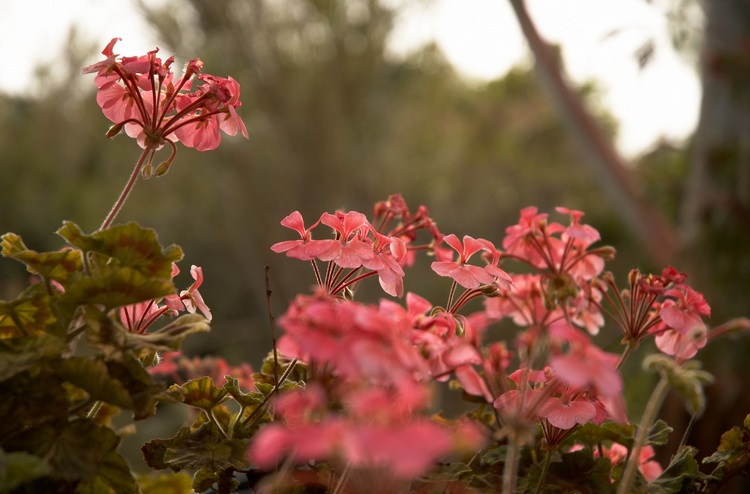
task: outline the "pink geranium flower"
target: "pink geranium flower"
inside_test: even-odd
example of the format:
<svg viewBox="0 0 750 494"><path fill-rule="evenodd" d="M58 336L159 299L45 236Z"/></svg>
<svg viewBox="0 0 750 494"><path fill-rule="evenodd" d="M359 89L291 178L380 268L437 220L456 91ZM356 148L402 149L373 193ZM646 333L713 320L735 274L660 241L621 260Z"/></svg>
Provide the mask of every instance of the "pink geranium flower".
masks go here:
<svg viewBox="0 0 750 494"><path fill-rule="evenodd" d="M107 58L83 68L82 73L96 73L97 101L106 117L115 124L107 135L114 136L124 127L129 136L134 137L143 148L156 150L167 144L173 147L172 153L166 164L171 163L175 153L174 143L180 140L187 146L202 151L216 148L220 141L220 130L232 136L240 133L247 138L249 133L235 110L241 106L239 84L231 78L222 78L200 73L203 64L200 59L190 60L186 65L184 74L175 81L171 68L173 57L163 61L156 56L157 50L153 50L142 56L122 57L114 53L114 46L121 38L113 38L101 53ZM203 84L191 93L193 77L197 75Z"/></svg>
<svg viewBox="0 0 750 494"><path fill-rule="evenodd" d="M331 248L325 252L320 254L319 258L324 261L331 261L343 268L360 268L364 262L372 258L373 256L371 243L366 240L366 231L370 226L365 216L361 213L354 211L334 214L325 213L321 216L320 221L333 229L336 234L337 240L331 244Z"/></svg>
<svg viewBox="0 0 750 494"><path fill-rule="evenodd" d="M311 230L317 226L320 220L317 221L308 228L305 228L302 215L296 210L282 220L281 224L286 227L294 230L302 237L298 240L291 240L279 242L272 245L271 249L277 253L285 253L289 257L296 258L302 260L312 260L319 256L321 253L331 249L334 240L329 239L323 240L312 240Z"/></svg>
<svg viewBox="0 0 750 494"><path fill-rule="evenodd" d="M668 327L680 332L686 332L696 327L703 325L702 316L710 316L710 307L705 300L702 294L683 284L665 291L665 296L672 297L663 302L659 313L662 320Z"/></svg>
<svg viewBox="0 0 750 494"><path fill-rule="evenodd" d="M451 277L457 283L465 288L476 288L484 284L491 284L494 280L494 276L487 271L482 267L467 264L468 260L476 253L481 250L485 250L486 246L483 242L467 235L463 239L463 243L453 234L448 234L442 240L454 249L458 253L459 257L457 261L436 261L431 264L432 269L441 276Z"/></svg>

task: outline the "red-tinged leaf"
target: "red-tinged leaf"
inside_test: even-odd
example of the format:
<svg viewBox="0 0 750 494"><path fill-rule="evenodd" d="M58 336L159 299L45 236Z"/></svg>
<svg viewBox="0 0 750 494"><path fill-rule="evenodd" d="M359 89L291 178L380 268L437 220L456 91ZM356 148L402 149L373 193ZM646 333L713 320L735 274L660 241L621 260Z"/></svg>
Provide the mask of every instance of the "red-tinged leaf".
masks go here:
<svg viewBox="0 0 750 494"><path fill-rule="evenodd" d="M12 338L52 331L56 329L53 324L56 320L50 307L50 299L42 285L31 285L13 301L0 301L0 338Z"/></svg>
<svg viewBox="0 0 750 494"><path fill-rule="evenodd" d="M28 249L19 236L13 233L7 233L1 237L2 255L19 261L26 264L28 272L39 275L48 281L53 280L60 282L64 285L72 274L80 271L82 266L80 251L70 249L53 252L45 252L41 253Z"/></svg>
<svg viewBox="0 0 750 494"><path fill-rule="evenodd" d="M237 470L246 468L248 464L246 456L247 445L245 440L225 438L213 423L207 422L195 429L184 427L173 438L167 439L156 439L148 442L142 448L144 458L149 466L156 469L162 469L169 468L175 471L184 469L197 470L204 468L217 473L230 468Z"/></svg>
<svg viewBox="0 0 750 494"><path fill-rule="evenodd" d="M188 405L208 411L221 403L227 399L228 390L223 388L216 387L210 377L201 377L203 378L191 380L181 385L174 385L169 388L168 394L179 401Z"/></svg>
<svg viewBox="0 0 750 494"><path fill-rule="evenodd" d="M85 304L103 305L107 310L165 296L175 293L175 289L170 277L148 277L136 269L111 264L101 267L93 275L77 274L70 279L66 291L61 297L61 304L65 307L74 307Z"/></svg>
<svg viewBox="0 0 750 494"><path fill-rule="evenodd" d="M157 233L152 229L145 228L134 222L114 226L88 235L84 234L78 226L68 221L56 232L72 245L87 253L92 252L117 260L120 264L134 269L147 277L151 277L171 279L172 263L180 260L183 256L182 251L178 246L174 245L163 248L158 241Z"/></svg>

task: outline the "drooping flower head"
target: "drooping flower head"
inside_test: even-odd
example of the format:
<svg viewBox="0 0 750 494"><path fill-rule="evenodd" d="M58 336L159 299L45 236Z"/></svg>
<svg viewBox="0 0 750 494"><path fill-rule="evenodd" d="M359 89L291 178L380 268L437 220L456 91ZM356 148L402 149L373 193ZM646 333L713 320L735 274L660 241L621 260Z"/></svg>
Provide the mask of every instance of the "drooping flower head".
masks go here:
<svg viewBox="0 0 750 494"><path fill-rule="evenodd" d="M158 49L153 50L142 56L126 57L114 53L114 46L121 38L113 38L102 52L106 59L82 68L82 73L96 73L95 83L98 89L97 100L105 116L115 124L106 135L112 137L124 129L129 136L136 138L141 147L157 150L167 143L172 147L172 155L165 163L167 168L175 153L174 142L181 141L184 145L203 151L214 149L219 145L221 138L219 129L229 135L240 133L247 138L247 129L235 110L241 106L239 84L234 79L217 77L201 73L203 62L199 59L190 60L186 65L183 75L176 79L171 69L173 56L164 61L156 56ZM203 83L193 91L192 84L196 77Z"/></svg>

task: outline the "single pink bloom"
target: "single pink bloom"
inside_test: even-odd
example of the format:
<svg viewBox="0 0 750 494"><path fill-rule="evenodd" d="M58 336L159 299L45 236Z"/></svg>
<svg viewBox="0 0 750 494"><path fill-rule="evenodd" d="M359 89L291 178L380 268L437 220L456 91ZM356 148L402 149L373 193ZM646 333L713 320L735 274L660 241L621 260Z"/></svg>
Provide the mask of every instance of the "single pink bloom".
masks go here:
<svg viewBox="0 0 750 494"><path fill-rule="evenodd" d="M639 463L638 468L641 473L648 482L652 482L663 473L663 467L656 461L652 459L655 454L653 447L649 445L642 447L639 453ZM618 443L614 443L608 447L604 446L604 457L609 458L613 466L624 461L627 457L628 451L626 447ZM598 451L596 448L593 455L598 456Z"/></svg>
<svg viewBox="0 0 750 494"><path fill-rule="evenodd" d="M443 241L453 248L459 255L458 261L436 261L431 264L432 269L441 276L451 277L457 283L465 288L472 289L484 284L490 284L495 280L494 276L488 272L482 267L466 264L466 263L472 255L481 250L486 250L484 243L467 235L463 239L463 243L453 234L444 236Z"/></svg>
<svg viewBox="0 0 750 494"><path fill-rule="evenodd" d="M518 224L506 228L506 235L503 241L503 249L510 254L524 260L530 264L537 267L545 267L545 262L540 252L540 246L531 241L537 235L541 236L541 232L547 225L547 214L537 214L538 208L531 206L521 210Z"/></svg>
<svg viewBox="0 0 750 494"><path fill-rule="evenodd" d="M190 272L195 281L188 289L181 292L180 297L189 313L195 313L197 309L203 314L208 321L212 321L212 315L210 310L203 298L198 289L203 282L203 275L202 268L192 264Z"/></svg>
<svg viewBox="0 0 750 494"><path fill-rule="evenodd" d="M485 381L473 367L469 365L463 365L456 368L454 372L458 381L461 385L464 391L470 395L482 397L489 403L495 402L487 386Z"/></svg>
<svg viewBox="0 0 750 494"><path fill-rule="evenodd" d="M330 249L320 254L319 258L324 261L331 261L343 268L359 268L366 261L373 257L371 241L365 239L365 231L372 228L363 214L355 211L345 213L338 213L334 215L325 212L320 218L320 222L332 228L337 233L337 240L331 244Z"/></svg>
<svg viewBox="0 0 750 494"><path fill-rule="evenodd" d="M294 211L281 221L281 225L296 231L302 237L298 240L292 240L275 243L271 248L274 252L279 253L285 252L288 257L304 260L313 260L322 253L331 249L332 245L335 241L330 239L322 240L312 240L311 230L319 224L320 219L308 228L305 228L302 215L298 211Z"/></svg>
<svg viewBox="0 0 750 494"><path fill-rule="evenodd" d="M659 312L660 317L667 327L674 329L679 332L687 332L695 328L703 325L702 316L710 316L710 307L703 297L703 295L686 285L680 285L666 291L665 295L669 297L674 297L664 301Z"/></svg>
<svg viewBox="0 0 750 494"><path fill-rule="evenodd" d="M107 57L103 60L82 68L81 71L84 74L106 71L113 66L118 55L114 53L114 45L122 39L116 36L106 46L101 53Z"/></svg>
<svg viewBox="0 0 750 494"><path fill-rule="evenodd" d="M577 424L584 424L593 421L597 413L595 405L587 398L580 396L576 398L570 399L563 396L562 398L554 397L548 398L538 411L539 416L547 419L550 424L560 429L567 430L572 428Z"/></svg>
<svg viewBox="0 0 750 494"><path fill-rule="evenodd" d="M698 350L707 344L707 328L702 324L687 331L680 331L669 329L662 332L655 337L655 343L658 349L664 353L675 357L681 361L689 359L696 355Z"/></svg>
<svg viewBox="0 0 750 494"><path fill-rule="evenodd" d="M594 228L589 225L581 224L580 221L584 213L580 211L570 209L563 207L557 207L555 208L558 213L571 215L571 224L565 229L565 233L570 237L582 242L583 246L587 246L601 239L599 232Z"/></svg>

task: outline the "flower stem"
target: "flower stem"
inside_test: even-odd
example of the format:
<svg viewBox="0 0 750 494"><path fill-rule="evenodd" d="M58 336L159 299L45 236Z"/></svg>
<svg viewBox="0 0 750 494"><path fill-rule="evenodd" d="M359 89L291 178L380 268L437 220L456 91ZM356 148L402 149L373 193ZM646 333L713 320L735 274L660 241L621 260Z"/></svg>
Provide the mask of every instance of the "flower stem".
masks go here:
<svg viewBox="0 0 750 494"><path fill-rule="evenodd" d="M667 394L669 387L668 379L663 375L651 395L648 402L641 421L638 427L633 446L629 454L629 458L619 484L617 494L627 494L631 491L631 487L634 480L636 471L640 461L640 452L646 441L647 435L656 417Z"/></svg>
<svg viewBox="0 0 750 494"><path fill-rule="evenodd" d="M543 483L549 469L552 454L550 448L546 452L544 460L542 467L542 470L536 490L536 494L541 494L542 490Z"/></svg>
<svg viewBox="0 0 750 494"><path fill-rule="evenodd" d="M505 493L512 494L516 492L519 446L518 436L515 430L511 429L508 442L502 480L503 487L502 492Z"/></svg>
<svg viewBox="0 0 750 494"><path fill-rule="evenodd" d="M150 147L146 147L143 151L138 161L135 166L131 175L123 190L111 210L102 224L100 230L108 228L112 223L119 212L122 208L130 193L140 173L142 168L148 157L154 150Z"/></svg>

